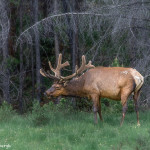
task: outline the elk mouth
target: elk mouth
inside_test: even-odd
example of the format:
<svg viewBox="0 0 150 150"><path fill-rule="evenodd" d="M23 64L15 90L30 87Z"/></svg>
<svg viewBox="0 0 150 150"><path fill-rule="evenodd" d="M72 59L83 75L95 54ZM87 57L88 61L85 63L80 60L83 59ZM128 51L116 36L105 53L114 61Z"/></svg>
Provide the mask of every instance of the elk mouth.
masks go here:
<svg viewBox="0 0 150 150"><path fill-rule="evenodd" d="M53 97L51 96L47 96L48 99L51 99Z"/></svg>
<svg viewBox="0 0 150 150"><path fill-rule="evenodd" d="M56 96L50 95L45 96L49 99L54 98L58 98Z"/></svg>
<svg viewBox="0 0 150 150"><path fill-rule="evenodd" d="M47 95L45 91L44 96L46 98L51 99L53 97L51 95Z"/></svg>

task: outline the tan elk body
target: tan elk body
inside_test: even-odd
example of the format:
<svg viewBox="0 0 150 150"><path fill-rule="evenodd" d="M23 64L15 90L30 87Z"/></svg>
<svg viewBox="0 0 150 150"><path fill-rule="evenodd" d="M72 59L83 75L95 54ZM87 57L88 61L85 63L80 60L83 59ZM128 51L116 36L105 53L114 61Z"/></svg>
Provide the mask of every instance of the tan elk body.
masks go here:
<svg viewBox="0 0 150 150"><path fill-rule="evenodd" d="M55 81L51 88L49 89L45 92L48 97L69 96L73 96L86 97L90 98L93 102L93 108L95 119L95 123L97 123L97 111L99 115L101 120L102 120L101 109L101 104L100 99L101 97L108 98L115 100L121 100L121 101L123 108L123 112L121 121L121 125L122 125L125 115L127 107L127 100L129 96L130 96L132 92L134 95L135 108L137 115L137 122L139 125L139 115L137 101L139 96L140 90L144 82L144 78L143 77L139 72L134 69L130 68L118 67L95 67L89 62L86 66L86 61L84 56L82 56L82 64L80 68L78 70L77 66L76 69L75 73L71 75L66 77L62 77L60 74L60 69L70 64L68 62L61 64L62 59L62 55L60 53L58 61L58 65L56 69L53 69L50 62L49 63L51 69L55 74L55 76L51 75L49 72L45 72L42 68L40 71L42 75L46 77L53 78ZM82 72L86 70L86 69L90 69L84 73ZM77 76L80 75L79 77Z"/></svg>

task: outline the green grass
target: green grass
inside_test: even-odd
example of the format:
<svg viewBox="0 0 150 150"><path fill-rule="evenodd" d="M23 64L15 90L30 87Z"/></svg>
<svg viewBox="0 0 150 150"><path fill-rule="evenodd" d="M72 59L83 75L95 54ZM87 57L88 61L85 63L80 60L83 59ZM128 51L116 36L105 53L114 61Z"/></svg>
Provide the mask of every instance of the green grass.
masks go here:
<svg viewBox="0 0 150 150"><path fill-rule="evenodd" d="M24 116L13 114L10 118L1 120L0 127L0 145L10 144L12 147L7 149L15 150L150 150L150 112L140 112L140 120L141 126L139 127L136 126L136 117L135 113L127 114L124 123L122 127L120 127L120 119L121 115L119 113L117 114L108 113L103 115L104 120L103 124L100 120L98 125L94 124L93 114L84 112L74 112L64 109L63 111L50 109L46 105L46 108L36 108L32 114L24 115ZM5 149L7 148L0 148L1 149Z"/></svg>

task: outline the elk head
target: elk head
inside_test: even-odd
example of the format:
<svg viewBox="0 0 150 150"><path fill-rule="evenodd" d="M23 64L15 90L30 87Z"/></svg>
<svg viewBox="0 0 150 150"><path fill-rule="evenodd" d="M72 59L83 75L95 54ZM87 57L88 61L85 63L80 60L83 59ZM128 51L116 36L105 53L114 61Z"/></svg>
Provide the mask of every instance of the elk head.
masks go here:
<svg viewBox="0 0 150 150"><path fill-rule="evenodd" d="M79 75L85 71L86 70L94 67L91 63L91 62L90 60L88 64L86 64L86 60L84 54L82 57L82 64L80 68L78 70L78 66L76 66L75 71L76 72L71 75L65 77L61 76L61 69L70 65L68 61L66 61L66 62L62 64L62 54L59 54L58 62L57 65L56 69L53 68L50 61L48 62L49 64L50 70L56 75L52 75L49 70L48 72L47 70L47 72L42 69L40 69L40 72L42 76L49 78L54 80L54 84L45 92L45 95L50 98L51 97L57 97L63 95L67 92L65 86L66 88L66 86L71 79Z"/></svg>

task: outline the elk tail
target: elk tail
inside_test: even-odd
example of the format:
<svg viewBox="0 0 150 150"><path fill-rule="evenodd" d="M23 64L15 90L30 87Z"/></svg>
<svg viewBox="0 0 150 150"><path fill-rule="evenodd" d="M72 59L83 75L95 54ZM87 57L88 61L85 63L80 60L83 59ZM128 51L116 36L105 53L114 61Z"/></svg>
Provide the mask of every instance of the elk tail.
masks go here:
<svg viewBox="0 0 150 150"><path fill-rule="evenodd" d="M131 73L135 81L136 86L134 91L135 93L139 91L141 88L144 82L144 78L139 72L134 69L131 71Z"/></svg>

